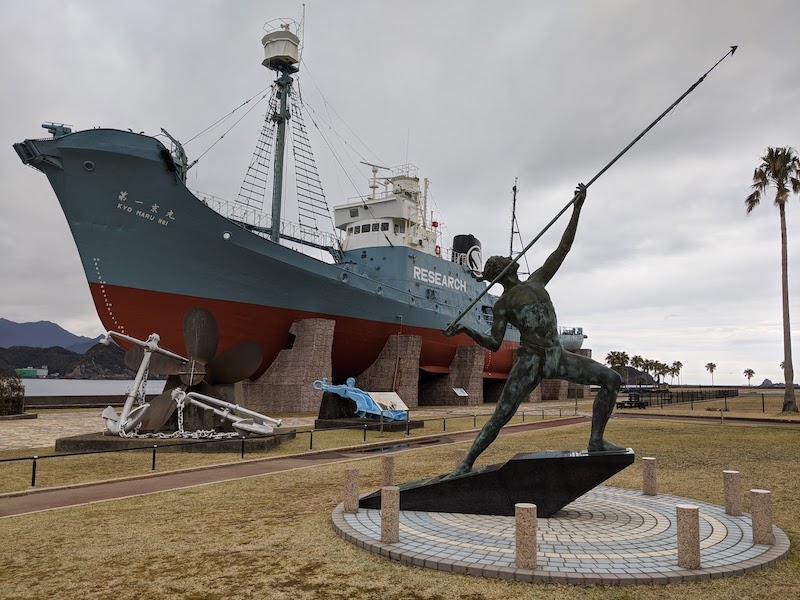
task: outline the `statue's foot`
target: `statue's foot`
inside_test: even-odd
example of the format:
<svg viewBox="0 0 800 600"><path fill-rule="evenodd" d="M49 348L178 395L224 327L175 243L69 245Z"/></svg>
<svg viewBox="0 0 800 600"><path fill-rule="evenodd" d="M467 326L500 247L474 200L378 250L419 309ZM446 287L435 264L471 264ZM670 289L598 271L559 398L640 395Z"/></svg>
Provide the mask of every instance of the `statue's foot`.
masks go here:
<svg viewBox="0 0 800 600"><path fill-rule="evenodd" d="M465 463L461 463L458 467L446 476L442 477L441 481L445 481L464 474L471 472L472 469L471 466Z"/></svg>
<svg viewBox="0 0 800 600"><path fill-rule="evenodd" d="M598 441L591 440L588 447L588 452L612 451L625 450L626 448L618 446L614 444L603 439L601 439Z"/></svg>

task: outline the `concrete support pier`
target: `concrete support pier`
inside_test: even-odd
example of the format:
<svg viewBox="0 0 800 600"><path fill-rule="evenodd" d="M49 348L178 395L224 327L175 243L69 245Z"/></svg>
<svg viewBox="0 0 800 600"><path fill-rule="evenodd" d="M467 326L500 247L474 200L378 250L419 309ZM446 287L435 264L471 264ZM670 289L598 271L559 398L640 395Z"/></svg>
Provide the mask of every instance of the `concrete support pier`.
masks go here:
<svg viewBox="0 0 800 600"><path fill-rule="evenodd" d="M389 337L379 356L369 368L355 378L357 387L364 390L378 392L396 392L409 408L418 406L419 368L419 359L422 346L422 337L415 335L396 334Z"/></svg>
<svg viewBox="0 0 800 600"><path fill-rule="evenodd" d="M420 385L420 394L425 404L434 405L456 405L467 406L482 405L484 401L483 392L483 374L486 350L478 345L465 345L457 348L454 358L450 366L448 374L426 382ZM458 396L452 388L462 388L467 392L468 396Z"/></svg>
<svg viewBox="0 0 800 600"><path fill-rule="evenodd" d="M335 321L327 319L303 319L294 322L289 331L295 337L293 346L289 349L282 350L264 374L256 382L243 382L244 405L248 408L268 415L280 412L292 412L319 411L322 393L311 388L314 381L326 377L330 380L332 371L331 360Z"/></svg>

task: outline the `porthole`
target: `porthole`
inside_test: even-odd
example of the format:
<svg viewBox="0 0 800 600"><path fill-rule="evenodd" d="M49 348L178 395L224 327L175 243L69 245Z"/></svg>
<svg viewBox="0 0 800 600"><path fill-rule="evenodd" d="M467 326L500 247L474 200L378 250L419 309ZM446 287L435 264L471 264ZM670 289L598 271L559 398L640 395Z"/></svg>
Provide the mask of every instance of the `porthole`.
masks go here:
<svg viewBox="0 0 800 600"><path fill-rule="evenodd" d="M375 292L377 296L382 296L383 294L383 290L381 286L377 286Z"/></svg>
<svg viewBox="0 0 800 600"><path fill-rule="evenodd" d="M224 231L222 235L223 239L227 241L228 240L230 240L232 236L231 232L227 231Z"/></svg>
<svg viewBox="0 0 800 600"><path fill-rule="evenodd" d="M414 305L415 303L415 299L412 295L409 299L409 303L410 305Z"/></svg>
<svg viewBox="0 0 800 600"><path fill-rule="evenodd" d="M343 273L340 275L340 279L342 283L347 283L349 278L347 273Z"/></svg>
<svg viewBox="0 0 800 600"><path fill-rule="evenodd" d="M95 166L95 164L91 161L85 161L83 164L85 170L90 171L90 172L94 170Z"/></svg>

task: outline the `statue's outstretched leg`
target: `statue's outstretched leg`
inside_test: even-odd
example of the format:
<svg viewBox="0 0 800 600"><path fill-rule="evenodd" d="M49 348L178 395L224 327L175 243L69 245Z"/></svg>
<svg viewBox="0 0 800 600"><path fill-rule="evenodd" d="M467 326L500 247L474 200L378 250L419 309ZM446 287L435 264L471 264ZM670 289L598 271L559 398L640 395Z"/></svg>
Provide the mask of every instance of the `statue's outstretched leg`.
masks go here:
<svg viewBox="0 0 800 600"><path fill-rule="evenodd" d="M559 378L580 384L599 385L600 389L593 403L592 426L588 448L589 452L616 450L623 449L604 439L604 431L615 405L617 395L621 386L621 377L617 372L587 357L564 351L561 357L557 373Z"/></svg>
<svg viewBox="0 0 800 600"><path fill-rule="evenodd" d="M592 426L588 448L589 452L602 451L621 450L622 448L604 439L604 433L606 425L612 413L621 384L621 376L616 372L596 363L606 371L597 378L600 389L593 403Z"/></svg>
<svg viewBox="0 0 800 600"><path fill-rule="evenodd" d="M465 459L459 466L443 479L447 479L470 472L476 459L496 438L503 426L507 424L514 415L521 402L527 398L539 382L539 370L540 360L538 356L528 356L522 355L518 352L517 358L492 416L480 431L467 454Z"/></svg>

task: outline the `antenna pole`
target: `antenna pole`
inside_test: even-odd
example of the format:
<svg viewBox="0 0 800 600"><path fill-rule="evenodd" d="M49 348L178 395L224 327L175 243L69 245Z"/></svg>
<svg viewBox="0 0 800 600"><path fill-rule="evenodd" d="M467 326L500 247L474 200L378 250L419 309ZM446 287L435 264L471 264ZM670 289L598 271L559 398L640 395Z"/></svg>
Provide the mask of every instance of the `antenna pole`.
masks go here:
<svg viewBox="0 0 800 600"><path fill-rule="evenodd" d="M512 189L512 200L511 223L510 245L509 248L509 258L513 258L513 247L516 219L515 214L516 204L517 184L518 178L515 177L515 183Z"/></svg>
<svg viewBox="0 0 800 600"><path fill-rule="evenodd" d="M707 76L712 71L724 60L736 52L738 45L730 46L730 50L699 78L694 84L666 109L590 180L586 184L587 188L598 179L616 162L626 153L664 117L698 86L702 83ZM577 193L544 228L516 257L511 257L511 261L490 283L458 316L450 325L451 327L463 318L479 301L487 293L489 288L500 280L512 267L544 234L577 199Z"/></svg>

